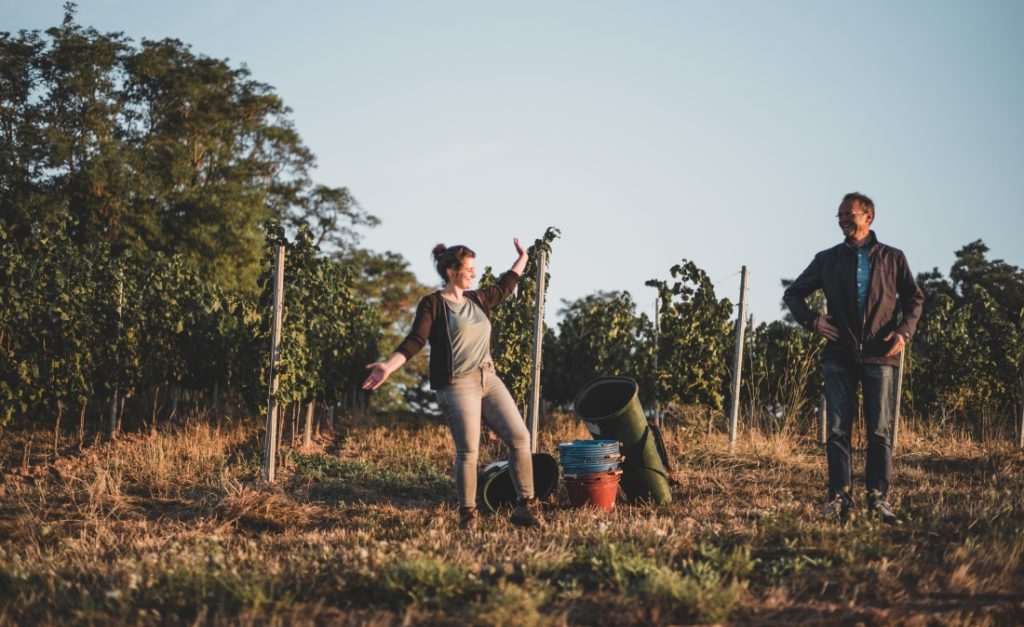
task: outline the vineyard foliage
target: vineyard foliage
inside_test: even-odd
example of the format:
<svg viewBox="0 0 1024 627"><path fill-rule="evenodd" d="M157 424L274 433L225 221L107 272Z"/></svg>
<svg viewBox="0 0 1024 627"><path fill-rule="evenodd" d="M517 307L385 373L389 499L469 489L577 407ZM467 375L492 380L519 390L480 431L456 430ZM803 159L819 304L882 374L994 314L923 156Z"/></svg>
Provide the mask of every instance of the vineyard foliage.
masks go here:
<svg viewBox="0 0 1024 627"><path fill-rule="evenodd" d="M377 340L381 324L378 311L375 306L358 297L352 287L353 272L337 260L319 255L309 230L301 226L292 243L286 240L282 226L271 224L267 226L269 245L279 244L285 246L285 272L286 300L283 313L280 357L274 367L279 377L278 400L284 403L319 401L337 405L353 390L357 389L365 372L364 365L373 361L378 353ZM273 299L273 274L268 270L261 279L260 311L270 311ZM269 346L269 336L258 338L258 346ZM260 387L266 389L267 375L265 371L260 379Z"/></svg>
<svg viewBox="0 0 1024 627"><path fill-rule="evenodd" d="M1024 378L1024 271L1001 260L991 260L986 257L988 247L980 240L967 244L957 252L948 279L936 269L917 277L926 297L923 315L915 338L908 352L908 400L915 411L941 422L955 422L981 436L1007 431L1010 416L1020 416Z"/></svg>
<svg viewBox="0 0 1024 627"><path fill-rule="evenodd" d="M597 293L565 304L557 334L549 330L545 340L544 399L565 407L584 383L594 376L631 376L638 381L645 406L702 405L721 416L731 380L735 333L734 307L728 299L719 299L705 272L686 259L669 270L672 281L653 279L647 284L658 289L660 317L656 337L646 313L639 314L629 293ZM906 354L903 411L944 426L954 426L982 437L1005 437L1020 428L1024 371L1024 271L1003 261L987 259L985 243L976 240L957 251L948 279L936 269L917 277L926 297L924 314ZM789 316L746 330L739 409L744 423L765 433L806 433L813 431L823 389L818 359L825 341L796 325ZM818 293L811 306L822 308L823 300Z"/></svg>
<svg viewBox="0 0 1024 627"><path fill-rule="evenodd" d="M103 33L78 25L70 3L62 24L44 32L0 33L0 418L0 427L14 419L59 421L68 410L115 430L123 416L150 423L177 412L180 399L215 401L220 394L253 408L265 406L268 391L271 244L285 244L288 253L280 396L283 401L336 403L356 388L363 364L375 358L380 328L379 304L361 292L367 283L351 260L361 256L358 229L378 222L360 208L347 189L315 184L309 176L315 161L288 119L289 110L269 86L252 79L248 70L198 54L176 39L135 43L120 33Z"/></svg>
<svg viewBox="0 0 1024 627"><path fill-rule="evenodd" d="M61 24L44 32L0 33L0 428L17 419L60 426L66 414L116 432L122 420L151 424L178 412L180 398L216 403L219 394L254 410L265 406L268 394L272 257L275 245L286 247L285 294L278 400L285 403L367 404L359 386L365 367L406 333L415 303L426 292L400 254L360 249L360 230L377 224L346 188L319 184L310 179L315 160L289 121L289 110L269 85L254 80L247 69L198 54L176 39L136 43L121 33L101 33L77 24L71 3ZM559 325L543 335L542 398L564 408L590 377L616 375L636 378L644 405L703 406L719 417L727 399L736 325L733 302L718 296L704 269L685 259L646 284L657 289L659 317L656 326L626 292L599 292L563 304ZM1024 272L1002 260L990 260L980 239L957 251L948 278L935 269L917 277L926 297L923 317L905 355L904 409L940 423L959 426L981 436L1012 432L1021 413L1024 352ZM817 363L823 341L784 318L747 331L740 403L747 424L767 432L806 432L812 425L823 387ZM530 248L530 260L515 293L493 313L493 352L497 368L520 406L530 392L539 250L550 254L560 231L552 226ZM425 383L426 359L414 360L374 397L376 409L430 411L435 407ZM489 285L497 275L486 267L479 284Z"/></svg>
<svg viewBox="0 0 1024 627"><path fill-rule="evenodd" d="M61 414L71 408L97 415L117 390L123 397L149 400L154 408L144 418L155 421L160 389L209 393L215 387L236 393L238 399L254 410L265 405L267 394L272 248L266 247L262 296L258 299L233 293L202 279L182 257L153 256L143 264L128 255L113 259L106 244L81 247L72 242L65 229L56 229L22 247L11 240L4 224L0 221L0 250L4 262L0 274L0 357L0 424L19 414L30 420ZM361 380L363 365L376 356L380 320L376 308L357 297L351 286L351 272L338 261L318 255L305 228L290 242L280 226L268 225L269 242L284 244L288 261L285 279L286 314L283 323L279 400L337 403Z"/></svg>
<svg viewBox="0 0 1024 627"><path fill-rule="evenodd" d="M491 313L492 333L492 355L496 370L519 406L525 406L532 383L534 336L536 313L539 253L542 249L550 261L551 243L561 235L556 227L550 227L528 249L528 262L513 294ZM499 276L489 265L482 272L479 284L483 287L494 284ZM541 296L542 301L546 299L546 289L550 281L550 275L545 268L545 291Z"/></svg>
<svg viewBox="0 0 1024 627"><path fill-rule="evenodd" d="M654 399L653 343L654 333L653 323L645 313L637 313L636 304L628 292L600 292L569 302L564 301L557 333L550 332L545 336L542 379L544 398L557 406L570 407L576 395L588 381L596 376L623 376L632 378L640 384L640 399Z"/></svg>

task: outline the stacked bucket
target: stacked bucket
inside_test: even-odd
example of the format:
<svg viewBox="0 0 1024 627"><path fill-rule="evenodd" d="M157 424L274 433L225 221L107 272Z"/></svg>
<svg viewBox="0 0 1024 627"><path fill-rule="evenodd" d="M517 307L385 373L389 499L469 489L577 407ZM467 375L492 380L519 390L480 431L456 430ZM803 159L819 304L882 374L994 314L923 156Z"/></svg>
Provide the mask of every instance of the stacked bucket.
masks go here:
<svg viewBox="0 0 1024 627"><path fill-rule="evenodd" d="M575 440L559 444L559 456L563 471L563 476L570 502L573 507L591 506L607 511L613 511L622 472L619 466L621 459L619 442L615 440Z"/></svg>
<svg viewBox="0 0 1024 627"><path fill-rule="evenodd" d="M659 453L656 438L646 420L638 397L639 387L635 380L624 377L599 377L586 384L580 391L574 401L575 413L594 438L616 440L622 443L623 460L621 485L624 494L629 502L648 501L658 504L668 504L672 499L668 475Z"/></svg>

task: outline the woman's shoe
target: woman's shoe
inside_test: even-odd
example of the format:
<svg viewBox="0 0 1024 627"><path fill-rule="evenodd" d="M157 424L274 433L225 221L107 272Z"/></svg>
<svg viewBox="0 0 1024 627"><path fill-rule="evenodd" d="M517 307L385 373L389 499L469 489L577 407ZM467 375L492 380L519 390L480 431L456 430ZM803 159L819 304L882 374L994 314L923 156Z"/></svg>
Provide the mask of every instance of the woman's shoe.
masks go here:
<svg viewBox="0 0 1024 627"><path fill-rule="evenodd" d="M479 515L478 511L476 507L460 507L459 512L459 529L467 531L472 531L476 529L478 525Z"/></svg>
<svg viewBox="0 0 1024 627"><path fill-rule="evenodd" d="M544 520L541 511L541 502L535 497L527 500L519 499L517 506L513 511L510 517L510 521L515 525L527 527L538 527L544 525Z"/></svg>

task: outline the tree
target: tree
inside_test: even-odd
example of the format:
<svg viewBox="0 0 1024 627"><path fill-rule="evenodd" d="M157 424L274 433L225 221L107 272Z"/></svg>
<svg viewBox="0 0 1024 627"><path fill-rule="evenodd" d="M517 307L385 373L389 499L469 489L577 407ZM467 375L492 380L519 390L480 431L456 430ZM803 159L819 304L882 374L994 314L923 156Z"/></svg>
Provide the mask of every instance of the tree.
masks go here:
<svg viewBox="0 0 1024 627"><path fill-rule="evenodd" d="M430 288L419 283L403 255L390 251L379 253L356 247L351 247L334 256L347 267L353 268L352 289L356 297L377 309L382 322L379 344L384 350L394 350L409 330L419 300ZM409 410L428 413L439 413L432 393L429 388L427 360L415 357L390 376L391 385L384 386L369 397L375 409L382 411ZM376 361L376 357L365 363Z"/></svg>
<svg viewBox="0 0 1024 627"><path fill-rule="evenodd" d="M579 391L589 380L599 376L627 376L641 383L641 398L653 399L653 377L651 372L653 348L653 325L645 313L637 317L635 304L629 292L598 292L572 302L564 301L557 333L546 334L543 354L544 364L542 379L545 399L556 404L570 405Z"/></svg>
<svg viewBox="0 0 1024 627"><path fill-rule="evenodd" d="M720 410L723 402L722 386L726 372L727 349L732 303L727 299L717 300L711 280L694 262L683 259L681 263L670 268L673 283L653 279L645 284L658 289L659 305L658 359L657 382L659 399L666 402L674 401L685 404L702 404Z"/></svg>
<svg viewBox="0 0 1024 627"><path fill-rule="evenodd" d="M296 225L314 223L324 241L354 241L356 227L373 225L377 220L359 209L346 189L314 184L308 175L315 162L288 118L289 110L269 85L253 80L248 70L195 53L180 40L143 41L138 46L121 33L102 33L75 23L73 4L67 4L63 24L50 30L0 34L0 144L0 215L15 240L25 240L65 213L71 214L68 235L79 245L106 242L116 257L129 250L142 261L155 254L179 255L206 280L254 296L263 243L262 223L271 218Z"/></svg>
<svg viewBox="0 0 1024 627"><path fill-rule="evenodd" d="M916 336L910 347L909 396L915 410L943 422L959 417L980 435L994 428L1012 429L1012 422L1003 417L1017 414L1021 401L1020 381L1024 359L1024 271L1001 260L988 260L985 254L989 250L980 239L959 249L948 280L936 269L917 277L926 297L924 311Z"/></svg>

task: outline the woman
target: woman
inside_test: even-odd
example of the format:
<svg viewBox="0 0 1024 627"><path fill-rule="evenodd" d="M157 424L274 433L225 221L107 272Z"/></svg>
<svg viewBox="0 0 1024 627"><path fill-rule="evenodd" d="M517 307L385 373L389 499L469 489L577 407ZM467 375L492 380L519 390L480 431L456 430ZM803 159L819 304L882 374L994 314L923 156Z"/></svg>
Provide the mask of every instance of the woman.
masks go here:
<svg viewBox="0 0 1024 627"><path fill-rule="evenodd" d="M526 267L528 255L518 239L513 239L518 258L493 286L479 290L471 290L476 275L474 251L463 245L449 247L439 244L433 250L436 270L444 282L444 288L424 297L418 305L411 331L388 360L367 365L371 372L362 386L364 390L375 390L395 371L430 342L429 379L454 440L456 448L454 472L459 502L459 526L463 529L475 529L478 519L476 504L477 465L482 417L509 447L509 470L519 498L510 520L514 525L538 526L543 524L539 503L534 494L530 437L514 400L495 372L490 351L490 311L511 293Z"/></svg>

